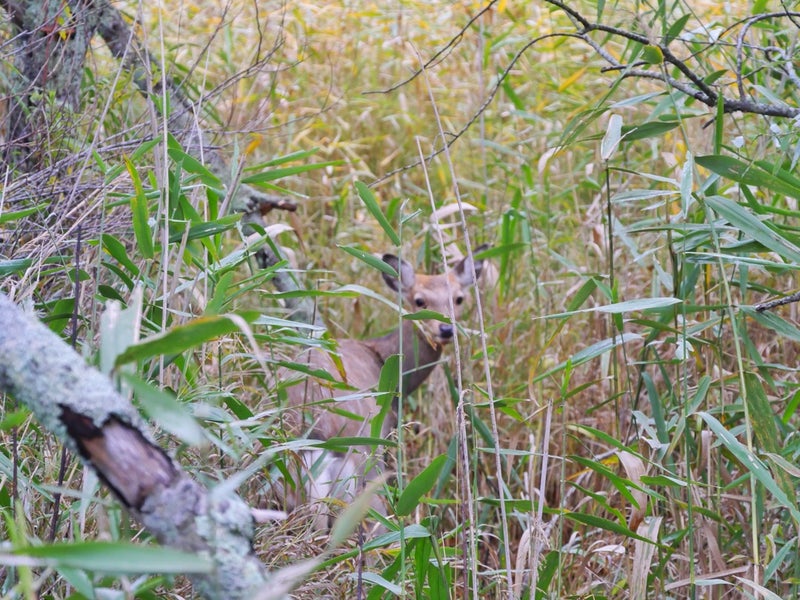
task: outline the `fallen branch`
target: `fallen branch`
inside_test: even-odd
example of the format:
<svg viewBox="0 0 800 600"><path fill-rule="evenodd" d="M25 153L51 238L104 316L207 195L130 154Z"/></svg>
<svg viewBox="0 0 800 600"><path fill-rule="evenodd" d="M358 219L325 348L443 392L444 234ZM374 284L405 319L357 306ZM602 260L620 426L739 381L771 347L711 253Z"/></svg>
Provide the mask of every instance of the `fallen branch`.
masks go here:
<svg viewBox="0 0 800 600"><path fill-rule="evenodd" d="M250 509L235 493L218 488L211 492L194 480L154 442L134 407L116 391L111 381L96 370L88 367L79 355L45 326L22 311L4 295L0 293L0 391L9 393L29 408L42 425L55 434L97 474L130 513L163 544L210 558L214 568L208 573L189 575L196 592L209 600L250 600L269 587L270 576L253 551L254 524Z"/></svg>

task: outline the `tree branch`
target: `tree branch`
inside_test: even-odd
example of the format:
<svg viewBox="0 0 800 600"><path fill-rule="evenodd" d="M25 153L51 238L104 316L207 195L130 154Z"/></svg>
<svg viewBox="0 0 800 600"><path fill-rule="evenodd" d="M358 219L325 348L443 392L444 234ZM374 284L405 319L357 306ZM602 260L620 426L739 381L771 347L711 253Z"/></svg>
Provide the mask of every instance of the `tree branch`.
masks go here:
<svg viewBox="0 0 800 600"><path fill-rule="evenodd" d="M86 365L80 356L45 326L18 308L4 295L0 293L0 391L7 392L28 406L40 423L56 435L94 471L131 513L163 544L206 556L213 562L213 569L207 573L190 575L196 591L209 600L249 600L269 586L269 575L253 552L254 525L249 507L236 494L218 489L211 493L191 478L153 441L134 407L116 391L110 380Z"/></svg>
<svg viewBox="0 0 800 600"><path fill-rule="evenodd" d="M790 18L800 16L800 13L772 13L751 17L739 23L744 28L737 39L737 85L740 98L728 98L705 83L704 78L693 71L684 60L679 59L671 50L668 43L658 43L641 34L598 23L592 22L561 0L547 0L545 1L563 11L581 27L577 35L611 65L610 69L623 71L622 77L637 77L658 80L714 109L721 99L724 113L740 112L770 116L792 118L800 115L800 109L792 107L787 104L772 104L758 102L746 99L742 79L743 62L742 55L743 39L748 29L755 23L762 20L774 18ZM664 72L637 69L635 65L624 65L594 42L589 35L592 31L598 31L645 45L653 46L659 49L665 63L674 66L688 81L682 81L669 76Z"/></svg>
<svg viewBox="0 0 800 600"><path fill-rule="evenodd" d="M487 5L476 13L461 29L456 35L451 38L447 44L438 51L426 62L419 68L412 73L408 78L385 89L381 90L366 91L363 95L378 94L386 94L396 90L411 82L419 76L425 71L433 67L444 60L451 50L457 46L466 32L476 20L491 9L496 4L498 0L491 0Z"/></svg>
<svg viewBox="0 0 800 600"><path fill-rule="evenodd" d="M741 53L737 58L737 78L739 85L739 98L726 97L706 83L703 77L691 69L685 60L680 59L670 48L668 43L659 43L642 34L591 21L562 0L546 0L546 2L567 14L578 31L552 33L529 40L515 55L501 74L486 100L459 131L443 141L441 146L421 159L393 170L373 182L370 186L376 186L397 174L411 169L434 158L451 146L466 133L491 103L511 69L524 53L539 41L552 37L574 37L583 41L610 65L605 70L620 71L623 78L642 78L656 80L714 109L721 98L724 113L740 112L787 118L800 116L800 109L781 103L764 103L746 99L741 81L742 66ZM595 31L604 33L642 44L656 47L660 50L664 63L677 69L686 81L667 75L666 70L660 71L642 69L637 65L624 65L617 60L589 35ZM466 31L493 3L480 11L437 53L407 79L384 90L364 92L370 94L391 92L408 83L418 76L427 68L435 64L462 39ZM745 27L738 39L737 47L740 51L746 30L758 21L771 18L787 18L793 21L800 13L785 11L753 16L737 24ZM788 75L792 78L791 67Z"/></svg>

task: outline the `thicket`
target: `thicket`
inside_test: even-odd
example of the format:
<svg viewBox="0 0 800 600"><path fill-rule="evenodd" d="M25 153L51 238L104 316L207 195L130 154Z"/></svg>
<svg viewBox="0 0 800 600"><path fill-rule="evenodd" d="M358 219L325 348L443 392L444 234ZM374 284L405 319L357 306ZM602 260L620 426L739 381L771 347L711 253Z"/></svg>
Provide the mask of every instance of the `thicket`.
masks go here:
<svg viewBox="0 0 800 600"><path fill-rule="evenodd" d="M405 404L397 442L397 478L383 489L391 508L385 536L363 541L356 534L331 551L325 532L308 531L302 509L283 521L260 524L255 551L271 571L324 555L296 592L297 597L570 598L792 597L798 595L798 389L795 272L800 261L796 59L800 14L785 2L771 12L766 2L547 2L530 3L262 4L210 3L166 11L131 4L141 45L153 54L135 68L100 43L91 45L74 104L38 79L19 89L19 25L8 2L2 43L4 172L0 208L0 290L25 305L105 372L117 371L137 383L135 401L184 469L209 488L231 480L251 506L276 508L270 482L291 472L298 444L283 434L273 374L310 341L282 307L311 299L315 307L306 321L323 321L332 337L380 334L400 317L374 300L380 276L370 263L370 252L397 251L432 271L466 241L491 243L495 272L461 334L460 354ZM129 552L128 543L148 536L13 398L3 395L0 460L0 579L3 598L147 598L190 595L184 565ZM171 115L187 107L203 142L171 132ZM74 6L55 15L44 36L73 36ZM254 251L277 243L291 260L257 269ZM276 195L294 201L297 212L273 210L260 219ZM101 313L122 310L116 333L103 332ZM234 202L245 185L260 202ZM305 291L274 284L291 274ZM13 144L21 135L27 140L23 159ZM19 119L36 126L20 133Z"/></svg>

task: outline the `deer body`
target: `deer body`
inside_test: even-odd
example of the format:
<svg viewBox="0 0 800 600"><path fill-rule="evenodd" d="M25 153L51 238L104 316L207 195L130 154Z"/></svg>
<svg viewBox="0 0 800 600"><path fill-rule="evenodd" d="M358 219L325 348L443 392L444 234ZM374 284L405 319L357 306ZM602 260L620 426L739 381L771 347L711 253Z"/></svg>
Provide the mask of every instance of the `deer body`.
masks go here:
<svg viewBox="0 0 800 600"><path fill-rule="evenodd" d="M391 355L402 354L402 394L410 394L422 384L440 361L444 345L452 340L454 331L452 322L404 320L401 326L383 336L365 340L337 339L335 355L316 348L308 350L296 361L313 369L322 369L347 387L333 385L328 381L312 377L302 381L291 381L286 385L287 407L284 416L288 432L294 436L306 435L312 439L328 440L335 437L369 437L371 432L371 420L382 411L372 392L378 385L382 368ZM387 285L402 296L405 303L416 310L429 309L456 321L462 312L465 291L481 275L482 261L474 262L463 259L444 275L417 275L409 263L387 253L383 258L400 276L383 275ZM344 455L312 449L302 455L307 501L316 501L329 496L348 502L357 494L357 478L369 479L382 464L371 446L357 446ZM392 409L381 424L381 437L386 438L397 425L396 397ZM293 508L297 500L285 494L287 508ZM290 379L290 372L279 373L279 379Z"/></svg>
<svg viewBox="0 0 800 600"><path fill-rule="evenodd" d="M442 354L442 346L432 344L417 329L411 321L405 321L402 326L381 337L364 340L344 339L336 340L338 362L329 353L315 349L298 358L298 362L314 369L323 369L352 389L338 389L325 380L311 378L287 388L287 403L290 408L287 415L287 423L295 435L303 434L299 410L309 417L308 437L325 440L335 437L356 437L369 435L369 422L380 410L372 394L379 382L380 372L390 355L402 354L403 395L411 394L422 384L436 366ZM382 426L382 435L386 437L396 425L396 405ZM340 412L329 412L329 406L319 401L348 397L335 403L336 408L360 418L353 419Z"/></svg>

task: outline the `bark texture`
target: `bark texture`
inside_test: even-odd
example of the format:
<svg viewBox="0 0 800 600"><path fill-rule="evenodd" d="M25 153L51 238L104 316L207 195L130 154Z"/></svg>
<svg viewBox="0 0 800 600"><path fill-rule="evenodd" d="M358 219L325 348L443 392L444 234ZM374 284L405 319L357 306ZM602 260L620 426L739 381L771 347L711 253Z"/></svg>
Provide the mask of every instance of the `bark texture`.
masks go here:
<svg viewBox="0 0 800 600"><path fill-rule="evenodd" d="M163 544L209 557L215 566L210 573L191 576L196 592L209 600L251 600L269 586L268 574L253 552L254 525L249 507L237 495L217 490L209 491L190 477L154 442L134 407L116 391L110 380L94 369L87 367L80 356L39 321L25 313L0 293L0 390L9 393L29 407L41 424L55 434L88 465L93 468L129 511Z"/></svg>
<svg viewBox="0 0 800 600"><path fill-rule="evenodd" d="M43 120L45 126L50 125L43 117L47 112L50 119L57 118L63 123L69 123L71 114L78 108L81 77L89 44L96 31L99 13L94 3L89 0L80 0L71 6L61 0L0 0L0 4L8 13L17 32L15 38L14 69L9 72L12 90L9 109L6 151L4 157L8 164L35 167L37 153L52 151L52 146L44 142L45 131L33 124ZM59 155L49 157L58 161Z"/></svg>

